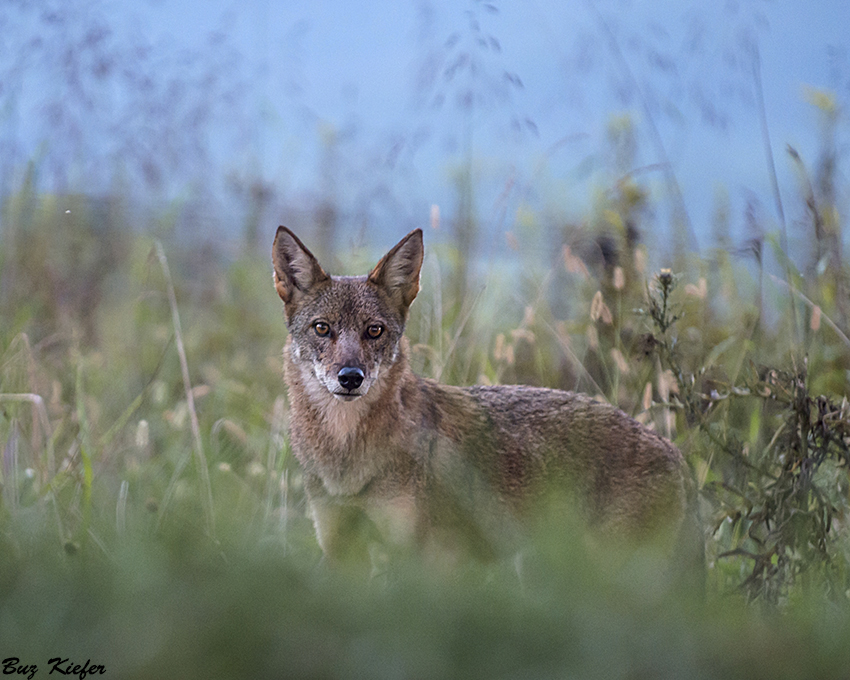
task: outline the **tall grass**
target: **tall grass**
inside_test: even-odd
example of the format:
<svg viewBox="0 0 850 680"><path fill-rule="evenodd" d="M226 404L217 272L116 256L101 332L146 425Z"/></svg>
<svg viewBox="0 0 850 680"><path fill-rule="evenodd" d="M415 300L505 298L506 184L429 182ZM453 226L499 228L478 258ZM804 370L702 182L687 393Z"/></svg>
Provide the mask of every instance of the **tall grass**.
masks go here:
<svg viewBox="0 0 850 680"><path fill-rule="evenodd" d="M430 246L408 330L416 370L449 382L520 382L585 391L612 402L676 441L686 454L700 497L708 574L705 602L672 587L661 562L648 550L622 554L588 543L581 533L541 529L520 580L511 564L469 564L436 574L404 555L388 579L369 580L324 568L304 509L300 470L288 453L287 404L279 366L285 328L266 259L248 250L237 257L132 231L120 214L100 222L82 197L41 195L25 187L6 204L0 250L0 471L0 656L42 665L58 654L104 664L117 677L472 677L843 677L850 666L850 542L847 531L850 410L844 397L850 365L845 308L847 264L833 254L842 230L829 175L801 185L818 261L802 271L769 236L752 246L760 253L774 248L779 274L719 249L705 257L681 254L666 264L641 243L650 193L636 175L622 178L604 193L582 227L526 230L518 219L508 237L515 266L476 274L450 242ZM363 272L389 244L369 241L374 252L354 254ZM457 271L468 281L462 300L453 293Z"/></svg>

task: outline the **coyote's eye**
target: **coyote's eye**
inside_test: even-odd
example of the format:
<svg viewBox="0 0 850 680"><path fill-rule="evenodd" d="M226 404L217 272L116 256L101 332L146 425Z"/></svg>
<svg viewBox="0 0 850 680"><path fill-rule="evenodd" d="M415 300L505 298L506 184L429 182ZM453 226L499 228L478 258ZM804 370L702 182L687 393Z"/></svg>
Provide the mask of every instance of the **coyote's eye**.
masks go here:
<svg viewBox="0 0 850 680"><path fill-rule="evenodd" d="M373 324L367 327L367 334L369 337L374 339L380 337L384 330L384 327L380 324Z"/></svg>
<svg viewBox="0 0 850 680"><path fill-rule="evenodd" d="M328 336L330 333L330 326L325 322L320 321L315 323L314 323L313 327L317 335L324 337Z"/></svg>

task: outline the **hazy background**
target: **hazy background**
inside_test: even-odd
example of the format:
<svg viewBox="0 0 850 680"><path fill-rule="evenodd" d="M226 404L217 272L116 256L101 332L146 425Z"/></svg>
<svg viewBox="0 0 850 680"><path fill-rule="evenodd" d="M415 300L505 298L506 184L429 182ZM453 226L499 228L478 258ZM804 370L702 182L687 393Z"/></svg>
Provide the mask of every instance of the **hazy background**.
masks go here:
<svg viewBox="0 0 850 680"><path fill-rule="evenodd" d="M412 1L290 3L217 1L0 0L0 659L42 664L57 655L106 666L108 677L253 678L284 677L421 678L848 678L850 645L850 271L842 243L848 208L846 104L850 90L848 2ZM523 384L581 391L609 402L673 440L686 457L699 504L706 569L679 583L666 552L585 537L578 527L542 521L529 539L520 582L511 557L481 565L412 551L370 581L358 569L325 570L305 504L303 472L291 453L281 351L287 334L281 302L272 285L268 253L277 224L292 226L332 273L363 273L411 228L427 230L422 285L405 328L413 371L446 384Z"/></svg>
<svg viewBox="0 0 850 680"><path fill-rule="evenodd" d="M784 150L789 143L813 166L822 147L844 149L844 114L825 127L824 106L841 110L850 89L850 5L842 0L807 3L762 0L629 2L625 0L500 2L419 0L289 2L48 0L39 2L4 1L0 13L0 191L5 200L29 177L39 191L58 194L122 195L142 227L167 208L185 232L266 243L279 222L308 233L317 227L338 244L382 241L431 222L438 205L441 229L471 219L484 234L502 234L531 214L543 229L580 221L601 189L631 172L651 189L653 210L642 227L655 250L665 249L671 223L682 224L681 237L689 248L708 246L717 210L727 211L734 234L743 234L748 209L768 224L777 217L759 105L759 80L779 184L784 194L796 193L794 168ZM791 222L804 208L792 203L786 207ZM824 135L839 137L835 146L824 142Z"/></svg>

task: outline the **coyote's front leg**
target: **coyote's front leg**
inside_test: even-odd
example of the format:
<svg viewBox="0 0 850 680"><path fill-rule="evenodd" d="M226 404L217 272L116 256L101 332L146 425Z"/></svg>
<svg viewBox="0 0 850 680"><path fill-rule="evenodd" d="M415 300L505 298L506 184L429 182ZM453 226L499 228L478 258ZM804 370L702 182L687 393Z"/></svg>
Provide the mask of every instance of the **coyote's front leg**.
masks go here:
<svg viewBox="0 0 850 680"><path fill-rule="evenodd" d="M318 542L327 560L332 563L345 562L370 566L369 543L377 538L374 526L362 508L352 499L330 495L326 490L320 478L313 475L307 475L305 480L309 509L314 525Z"/></svg>

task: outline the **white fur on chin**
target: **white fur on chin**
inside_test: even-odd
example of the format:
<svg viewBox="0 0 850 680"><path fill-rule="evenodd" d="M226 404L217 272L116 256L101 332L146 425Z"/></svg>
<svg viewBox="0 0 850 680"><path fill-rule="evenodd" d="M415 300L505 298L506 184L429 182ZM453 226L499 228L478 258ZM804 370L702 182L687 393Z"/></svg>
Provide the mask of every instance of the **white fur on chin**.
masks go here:
<svg viewBox="0 0 850 680"><path fill-rule="evenodd" d="M312 405L318 409L324 422L325 429L337 445L345 446L351 438L355 436L359 425L366 416L368 410L378 398L381 391L381 379L380 363L372 368L365 391L359 398L351 400L339 399L332 390L336 385L336 380L331 380L326 374L316 375L321 366L296 361L302 384Z"/></svg>

